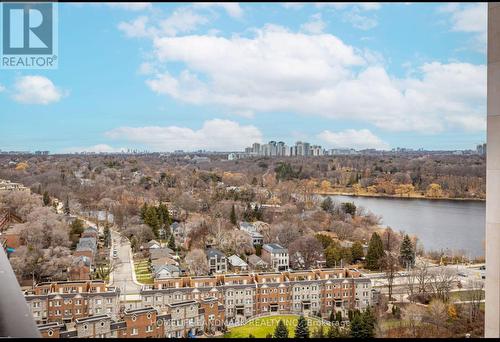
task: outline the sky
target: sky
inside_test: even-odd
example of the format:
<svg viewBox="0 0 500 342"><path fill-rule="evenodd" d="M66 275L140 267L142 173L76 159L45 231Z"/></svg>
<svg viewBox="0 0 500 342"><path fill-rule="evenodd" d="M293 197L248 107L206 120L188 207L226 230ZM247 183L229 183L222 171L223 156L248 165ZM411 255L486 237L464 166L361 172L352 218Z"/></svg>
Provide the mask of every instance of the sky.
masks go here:
<svg viewBox="0 0 500 342"><path fill-rule="evenodd" d="M190 3L122 3L96 4L58 3L58 69L0 70L0 150L48 150L52 153L87 152L111 152L129 149L164 151L184 150L241 151L254 142L283 141L290 145L301 139L327 148L386 149L401 147L435 150L473 149L485 140L486 118L486 53L487 5L483 3Z"/></svg>

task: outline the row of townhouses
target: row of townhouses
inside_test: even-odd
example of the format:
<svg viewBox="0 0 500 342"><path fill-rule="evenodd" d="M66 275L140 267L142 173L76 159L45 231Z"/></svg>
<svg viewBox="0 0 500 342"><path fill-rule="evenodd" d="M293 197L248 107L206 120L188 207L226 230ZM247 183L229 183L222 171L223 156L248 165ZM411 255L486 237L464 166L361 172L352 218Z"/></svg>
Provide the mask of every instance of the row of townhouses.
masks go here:
<svg viewBox="0 0 500 342"><path fill-rule="evenodd" d="M372 292L370 279L364 277L355 269L337 269L257 273L223 274L219 275L157 279L153 285L143 286L140 292L140 298L133 306L128 302L120 302L120 290L105 285L103 281L76 281L45 283L39 284L25 294L26 301L42 333L49 337L180 337L219 330L223 327L243 323L251 317L261 314L294 314L317 315L327 318L332 311L340 311L345 318L349 309L363 309L372 304ZM151 317L143 319L148 322L138 326L140 320L132 318L143 312L150 313Z"/></svg>

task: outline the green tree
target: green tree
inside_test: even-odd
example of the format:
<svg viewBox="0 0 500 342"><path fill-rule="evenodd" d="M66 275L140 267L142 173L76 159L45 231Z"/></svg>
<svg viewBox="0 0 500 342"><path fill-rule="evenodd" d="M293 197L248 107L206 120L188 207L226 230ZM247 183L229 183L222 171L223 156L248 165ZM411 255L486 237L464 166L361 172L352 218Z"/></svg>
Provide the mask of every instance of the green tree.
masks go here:
<svg viewBox="0 0 500 342"><path fill-rule="evenodd" d="M332 199L328 196L322 201L321 206L321 208L326 212L330 212L334 207Z"/></svg>
<svg viewBox="0 0 500 342"><path fill-rule="evenodd" d="M384 250L382 241L379 235L374 231L370 240L366 257L366 267L371 270L375 270L380 268L380 259L384 254Z"/></svg>
<svg viewBox="0 0 500 342"><path fill-rule="evenodd" d="M309 329L307 321L304 317L304 316L301 315L298 320L298 322L295 331L295 337L298 338L308 338L309 336Z"/></svg>
<svg viewBox="0 0 500 342"><path fill-rule="evenodd" d="M332 310L329 316L329 320L330 322L334 322L336 319L336 315L335 310Z"/></svg>
<svg viewBox="0 0 500 342"><path fill-rule="evenodd" d="M258 256L261 256L262 250L262 245L258 244L260 245L256 245L254 246L255 250L255 254Z"/></svg>
<svg viewBox="0 0 500 342"><path fill-rule="evenodd" d="M343 337L338 326L333 326L329 329L327 337L330 338L338 338Z"/></svg>
<svg viewBox="0 0 500 342"><path fill-rule="evenodd" d="M400 247L400 255L401 263L405 268L412 267L414 267L413 266L415 262L415 253L414 248L412 242L410 238L407 234L405 234Z"/></svg>
<svg viewBox="0 0 500 342"><path fill-rule="evenodd" d="M44 191L43 194L42 198L43 202L44 207L45 206L49 206L51 202L50 197L47 191Z"/></svg>
<svg viewBox="0 0 500 342"><path fill-rule="evenodd" d="M103 231L104 235L104 243L106 247L110 247L111 239L111 234L110 229L108 224L106 224Z"/></svg>
<svg viewBox="0 0 500 342"><path fill-rule="evenodd" d="M350 322L350 336L354 338L364 338L364 330L365 328L363 318L360 314L359 314L354 315L354 316Z"/></svg>
<svg viewBox="0 0 500 342"><path fill-rule="evenodd" d="M168 247L173 250L175 251L176 250L176 246L175 241L174 234L171 234L170 237L168 244Z"/></svg>
<svg viewBox="0 0 500 342"><path fill-rule="evenodd" d="M234 225L238 224L237 223L237 219L235 209L235 205L233 204L231 209L230 218L230 222Z"/></svg>
<svg viewBox="0 0 500 342"><path fill-rule="evenodd" d="M277 325L274 332L274 337L277 338L288 338L289 334L288 328L285 325L282 320L280 320Z"/></svg>
<svg viewBox="0 0 500 342"><path fill-rule="evenodd" d="M342 204L342 208L345 213L349 214L354 217L357 209L355 204L351 202L345 202L343 203Z"/></svg>
<svg viewBox="0 0 500 342"><path fill-rule="evenodd" d="M147 203L144 203L142 207L141 208L140 212L140 216L142 220L145 220L146 214L148 207Z"/></svg>
<svg viewBox="0 0 500 342"><path fill-rule="evenodd" d="M69 237L72 243L72 247L76 247L76 245L79 239L81 234L83 233L84 229L83 221L79 219L75 219L70 225L70 228Z"/></svg>
<svg viewBox="0 0 500 342"><path fill-rule="evenodd" d="M70 213L69 199L67 195L64 205L63 210L64 214L69 215Z"/></svg>
<svg viewBox="0 0 500 342"><path fill-rule="evenodd" d="M160 203L157 209L158 215L162 224L167 226L171 224L172 222L168 209L168 208L165 204L161 203Z"/></svg>
<svg viewBox="0 0 500 342"><path fill-rule="evenodd" d="M335 267L340 265L341 263L346 264L350 264L352 261L352 257L350 248L346 248L341 246L338 242L333 242L325 251L325 255L326 263L327 267Z"/></svg>
<svg viewBox="0 0 500 342"><path fill-rule="evenodd" d="M328 248L334 241L331 237L321 234L317 234L316 236L315 234L316 239L320 241L324 249Z"/></svg>
<svg viewBox="0 0 500 342"><path fill-rule="evenodd" d="M362 244L358 241L357 241L352 245L351 250L352 259L355 261L362 259L364 256L363 248Z"/></svg>
<svg viewBox="0 0 500 342"><path fill-rule="evenodd" d="M341 311L337 311L336 314L336 321L339 323L341 323L343 319L342 314L342 312Z"/></svg>
<svg viewBox="0 0 500 342"><path fill-rule="evenodd" d="M159 234L160 223L158 217L157 211L155 207L153 206L148 206L144 215L144 223L148 225L152 230L156 238L158 238Z"/></svg>

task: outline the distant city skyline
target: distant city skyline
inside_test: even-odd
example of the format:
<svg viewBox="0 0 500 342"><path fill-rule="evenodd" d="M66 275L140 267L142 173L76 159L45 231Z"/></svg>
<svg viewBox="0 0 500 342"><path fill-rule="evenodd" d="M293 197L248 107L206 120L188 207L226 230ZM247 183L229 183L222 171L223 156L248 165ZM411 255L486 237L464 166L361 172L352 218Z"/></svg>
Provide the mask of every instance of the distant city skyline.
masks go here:
<svg viewBox="0 0 500 342"><path fill-rule="evenodd" d="M85 4L59 3L58 7L60 60L55 70L1 70L0 82L0 149L5 150L49 151L53 153L92 151L112 152L130 149L139 151L170 152L177 150L242 151L254 142L282 141L290 145L300 140L329 149L341 148L390 150L399 147L430 150L471 150L485 141L486 95L486 3L329 3L313 4L291 3L187 3Z"/></svg>

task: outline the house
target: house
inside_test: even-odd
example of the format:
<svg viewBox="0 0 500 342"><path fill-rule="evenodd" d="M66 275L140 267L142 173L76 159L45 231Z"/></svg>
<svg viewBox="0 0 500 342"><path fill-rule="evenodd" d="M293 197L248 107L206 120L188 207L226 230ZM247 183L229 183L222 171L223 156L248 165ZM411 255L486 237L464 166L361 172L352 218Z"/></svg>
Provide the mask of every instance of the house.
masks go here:
<svg viewBox="0 0 500 342"><path fill-rule="evenodd" d="M162 258L169 258L173 259L174 257L172 256L176 254L175 253L172 249L165 247L161 247L163 248L150 249L150 259L151 261Z"/></svg>
<svg viewBox="0 0 500 342"><path fill-rule="evenodd" d="M252 240L252 242L254 246L263 244L263 236L258 230L255 224L243 221L239 223L240 230L241 230L248 234Z"/></svg>
<svg viewBox="0 0 500 342"><path fill-rule="evenodd" d="M170 225L171 231L176 239L179 238L184 238L185 234L185 229L183 225L178 222L175 222Z"/></svg>
<svg viewBox="0 0 500 342"><path fill-rule="evenodd" d="M173 265L178 266L179 263L174 259L170 257L160 257L160 258L153 260L151 260L151 265L152 267L156 266L167 265Z"/></svg>
<svg viewBox="0 0 500 342"><path fill-rule="evenodd" d="M235 255L230 255L232 256L228 257L228 261L234 271L244 271L248 270L248 264L242 260L239 256Z"/></svg>
<svg viewBox="0 0 500 342"><path fill-rule="evenodd" d="M212 273L225 273L227 270L227 260L225 254L224 254L218 250L213 248L209 248L206 252L208 262L209 266L209 272Z"/></svg>
<svg viewBox="0 0 500 342"><path fill-rule="evenodd" d="M69 280L90 280L90 275L91 259L83 255L78 256L74 256L69 270Z"/></svg>
<svg viewBox="0 0 500 342"><path fill-rule="evenodd" d="M154 266L153 269L153 275L155 279L160 279L175 278L180 276L180 268L174 265L161 265L159 266Z"/></svg>
<svg viewBox="0 0 500 342"><path fill-rule="evenodd" d="M267 269L268 265L268 264L255 254L251 254L247 259L248 264L252 270L262 270Z"/></svg>
<svg viewBox="0 0 500 342"><path fill-rule="evenodd" d="M98 237L98 233L97 228L93 227L88 227L82 232L81 237L84 238L88 238L86 237L97 239Z"/></svg>
<svg viewBox="0 0 500 342"><path fill-rule="evenodd" d="M84 248L87 248L92 250L94 256L97 252L97 241L95 238L89 237L81 237L77 245L77 250Z"/></svg>
<svg viewBox="0 0 500 342"><path fill-rule="evenodd" d="M289 267L289 257L288 250L277 244L273 243L263 245L262 250L262 259L269 264L272 269L278 272L281 271L287 271Z"/></svg>
<svg viewBox="0 0 500 342"><path fill-rule="evenodd" d="M159 242L155 240L151 240L146 244L147 246L149 251L151 252L151 250L161 248L161 246Z"/></svg>

